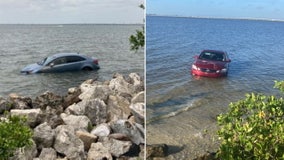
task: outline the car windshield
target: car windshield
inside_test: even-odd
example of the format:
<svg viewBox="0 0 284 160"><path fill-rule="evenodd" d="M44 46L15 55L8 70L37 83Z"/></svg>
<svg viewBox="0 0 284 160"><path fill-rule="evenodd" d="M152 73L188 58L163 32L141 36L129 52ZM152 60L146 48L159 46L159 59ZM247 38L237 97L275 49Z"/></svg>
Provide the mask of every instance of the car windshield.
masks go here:
<svg viewBox="0 0 284 160"><path fill-rule="evenodd" d="M47 59L47 57L42 60L36 63L39 65L43 65Z"/></svg>
<svg viewBox="0 0 284 160"><path fill-rule="evenodd" d="M224 54L220 53L204 52L198 57L201 59L207 60L220 61L224 61Z"/></svg>

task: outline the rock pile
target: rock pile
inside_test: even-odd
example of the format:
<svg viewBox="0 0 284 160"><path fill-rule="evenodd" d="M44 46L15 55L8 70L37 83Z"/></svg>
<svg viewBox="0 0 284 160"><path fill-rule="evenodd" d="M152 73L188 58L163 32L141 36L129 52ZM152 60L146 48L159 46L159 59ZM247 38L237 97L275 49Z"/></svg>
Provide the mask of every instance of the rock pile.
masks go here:
<svg viewBox="0 0 284 160"><path fill-rule="evenodd" d="M18 96L17 94L10 94L8 99L0 98L0 115L5 111L9 111L13 115L22 115L27 117L27 123L34 130L33 138L34 146L18 150L12 159L32 160L57 160L61 159L76 160L101 160L124 159L144 159L145 127L144 121L145 117L144 86L144 81L137 73L131 73L126 77L116 73L110 81L100 82L92 80L88 80L84 82L78 87L70 88L67 95L63 96L59 96L47 91L43 94L38 96L34 99L27 97Z"/></svg>

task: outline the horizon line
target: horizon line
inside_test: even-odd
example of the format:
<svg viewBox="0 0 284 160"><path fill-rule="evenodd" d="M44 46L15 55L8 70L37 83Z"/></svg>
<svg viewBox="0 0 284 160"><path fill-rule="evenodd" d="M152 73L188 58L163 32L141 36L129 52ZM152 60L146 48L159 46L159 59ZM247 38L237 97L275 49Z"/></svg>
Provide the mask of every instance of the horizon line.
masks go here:
<svg viewBox="0 0 284 160"><path fill-rule="evenodd" d="M246 20L263 21L280 22L284 22L284 20L280 19L276 19L264 18L260 18L246 17L240 18L242 17L238 18L222 17L218 17L202 16L189 16L173 15L169 15L153 14L146 14L146 16L151 16L168 17L185 18L192 18L209 19L217 19L234 20Z"/></svg>
<svg viewBox="0 0 284 160"><path fill-rule="evenodd" d="M142 23L0 23L0 25L145 25Z"/></svg>

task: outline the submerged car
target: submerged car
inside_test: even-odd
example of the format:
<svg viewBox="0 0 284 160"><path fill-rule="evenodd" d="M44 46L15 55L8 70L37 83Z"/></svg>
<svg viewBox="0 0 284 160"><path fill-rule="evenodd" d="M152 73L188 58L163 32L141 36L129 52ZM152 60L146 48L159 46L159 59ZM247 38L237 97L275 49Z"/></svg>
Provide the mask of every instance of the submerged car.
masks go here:
<svg viewBox="0 0 284 160"><path fill-rule="evenodd" d="M191 70L191 74L197 76L214 77L218 77L227 76L229 68L229 64L231 61L229 58L227 53L223 51L213 50L203 50L200 54L199 56L195 56L195 60L192 65Z"/></svg>
<svg viewBox="0 0 284 160"><path fill-rule="evenodd" d="M98 59L91 57L86 56L78 53L59 53L45 58L41 61L33 64L31 64L25 67L21 70L21 73L27 73L25 74L35 73L39 73L60 72L72 71L87 70L96 70L100 68L99 64Z"/></svg>

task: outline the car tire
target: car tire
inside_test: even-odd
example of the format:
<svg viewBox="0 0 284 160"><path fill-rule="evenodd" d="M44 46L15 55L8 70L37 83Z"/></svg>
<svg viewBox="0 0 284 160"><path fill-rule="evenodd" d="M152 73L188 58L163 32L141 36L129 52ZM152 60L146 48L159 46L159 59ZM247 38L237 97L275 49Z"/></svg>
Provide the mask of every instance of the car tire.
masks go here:
<svg viewBox="0 0 284 160"><path fill-rule="evenodd" d="M85 71L89 71L94 70L90 67L85 67L81 70Z"/></svg>

